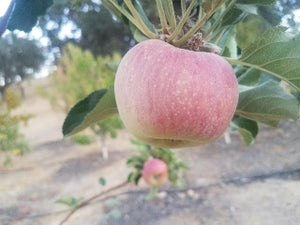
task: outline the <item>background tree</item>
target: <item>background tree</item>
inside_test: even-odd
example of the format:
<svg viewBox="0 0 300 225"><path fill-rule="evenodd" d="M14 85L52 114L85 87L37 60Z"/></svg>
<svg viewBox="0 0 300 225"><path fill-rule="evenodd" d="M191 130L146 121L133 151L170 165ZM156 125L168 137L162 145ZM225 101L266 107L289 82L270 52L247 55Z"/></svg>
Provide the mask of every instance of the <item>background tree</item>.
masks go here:
<svg viewBox="0 0 300 225"><path fill-rule="evenodd" d="M7 166L11 164L11 157L14 155L22 155L28 151L29 147L23 135L20 133L19 128L20 123L27 123L28 119L30 119L32 115L13 115L13 110L20 106L20 100L18 95L8 88L5 90L6 98L5 102L0 100L0 152L4 154L5 158L3 163Z"/></svg>
<svg viewBox="0 0 300 225"><path fill-rule="evenodd" d="M51 75L51 89L49 93L46 93L52 104L66 112L77 102L90 93L101 88L106 88L112 86L114 79L114 72L112 68L120 61L121 57L119 54L114 54L110 56L103 57L99 56L95 58L88 50L83 51L79 47L69 44L64 48L63 56L59 62L57 71ZM117 129L121 129L123 126L121 121L118 116L114 116L103 121L97 123L93 126L91 126L92 131L100 137L102 154L104 158L108 158L108 153L106 145L106 138L108 134L110 137L115 138L117 134Z"/></svg>
<svg viewBox="0 0 300 225"><path fill-rule="evenodd" d="M36 41L18 37L13 33L11 33L0 39L0 91L3 97L4 96L5 90L9 85L18 81L31 77L42 67L45 60L46 59L42 48L38 45Z"/></svg>
<svg viewBox="0 0 300 225"><path fill-rule="evenodd" d="M48 10L46 15L40 18L39 26L43 31L44 35L50 39L51 43L50 48L57 47L61 50L66 43L70 42L90 51L95 55L106 55L115 52L119 52L122 54L126 52L130 46L134 44L130 30L123 24L118 23L108 11L107 9L102 6L91 1L85 1L80 4L80 6L74 6L73 1L62 0L64 1L54 1L54 3ZM66 26L72 27L71 32L69 33L64 32Z"/></svg>

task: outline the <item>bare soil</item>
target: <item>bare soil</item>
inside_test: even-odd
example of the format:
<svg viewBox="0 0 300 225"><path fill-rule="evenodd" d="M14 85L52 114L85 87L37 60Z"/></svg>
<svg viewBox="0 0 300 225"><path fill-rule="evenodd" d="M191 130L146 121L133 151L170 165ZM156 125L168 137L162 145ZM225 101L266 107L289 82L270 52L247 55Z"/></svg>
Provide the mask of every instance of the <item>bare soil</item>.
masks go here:
<svg viewBox="0 0 300 225"><path fill-rule="evenodd" d="M223 137L210 144L194 148L174 150L178 156L190 164L191 170L186 173L186 185L184 189L176 189L166 184L159 193L156 199L151 201L145 200L149 190L143 182L139 186L129 185L100 198L75 212L65 224L70 225L226 225L300 225L300 123L293 121L285 121L277 129L262 126L256 143L250 147L245 147L238 133L230 133L231 143L226 144ZM62 197L69 196L88 198L125 181L130 170L126 166L126 161L133 153L129 139L131 136L125 130L120 133L117 139L108 141L109 159L105 160L101 157L100 146L93 144L89 146L80 146L62 137L61 128L65 115L60 112L53 110L47 101L36 95L35 89L38 84L47 90L48 86L47 78L26 83L26 98L18 112L35 115L22 130L30 144L31 151L23 157L14 157L13 166L8 168L0 165L0 225L59 225L60 221L68 214L69 207L54 202ZM99 177L105 177L107 184L103 188L98 182Z"/></svg>

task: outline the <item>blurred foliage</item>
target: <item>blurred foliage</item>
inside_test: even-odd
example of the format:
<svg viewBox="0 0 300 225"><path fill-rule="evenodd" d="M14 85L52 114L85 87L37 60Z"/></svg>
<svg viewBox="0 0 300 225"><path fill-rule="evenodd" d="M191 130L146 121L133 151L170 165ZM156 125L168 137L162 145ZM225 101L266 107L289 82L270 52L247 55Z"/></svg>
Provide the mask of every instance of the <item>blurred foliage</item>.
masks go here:
<svg viewBox="0 0 300 225"><path fill-rule="evenodd" d="M16 156L22 155L29 150L27 142L25 141L24 136L20 133L19 128L20 123L22 122L26 124L31 117L31 115L12 115L12 111L20 106L20 101L18 96L14 92L7 88L5 92L5 101L0 102L0 152L4 152L5 156L4 164L7 166L11 164L11 156L15 155Z"/></svg>
<svg viewBox="0 0 300 225"><path fill-rule="evenodd" d="M93 138L87 135L74 135L71 139L76 143L80 145L89 145L94 141Z"/></svg>
<svg viewBox="0 0 300 225"><path fill-rule="evenodd" d="M101 57L99 56L95 58L92 53L86 50L84 51L79 48L69 43L64 50L64 54L60 61L56 72L51 77L51 89L47 95L53 106L58 107L66 112L79 101L95 90L109 87L113 85L115 72L108 66L112 63L119 63L121 56L116 53L111 56ZM94 132L102 135L109 134L113 139L117 134L116 130L120 129L124 126L118 116L114 116L100 122L91 127Z"/></svg>
<svg viewBox="0 0 300 225"><path fill-rule="evenodd" d="M73 1L63 0L61 1L55 1L53 5L50 7L45 16L41 17L39 24L45 35L50 39L52 48L57 47L62 50L64 45L69 42L76 44L84 49L88 49L95 55L107 55L117 51L122 54L126 52L131 44L132 40L131 34L128 28L123 24L118 23L104 7L91 1L83 1L80 5L74 6ZM64 32L66 26L72 26L71 33Z"/></svg>
<svg viewBox="0 0 300 225"><path fill-rule="evenodd" d="M238 23L236 27L237 29L236 35L236 39L237 43L240 48L245 48L251 43L256 40L256 39L261 33L270 28L271 28L271 25L266 22L263 18L263 17L256 15L248 15L245 19Z"/></svg>
<svg viewBox="0 0 300 225"><path fill-rule="evenodd" d="M73 209L74 209L80 205L80 203L85 199L81 197L77 198L70 196L72 197L63 197L59 199L56 201L54 202L57 203L62 204L67 206Z"/></svg>
<svg viewBox="0 0 300 225"><path fill-rule="evenodd" d="M299 34L300 24L296 22L295 17L294 11L300 8L300 1L296 0L277 0L276 4L269 6L258 6L258 15L249 15L244 18L237 26L237 36L236 34L238 44L241 49L247 47L251 43L262 33L273 26L276 26L282 24L289 27L290 31L296 33L294 34Z"/></svg>
<svg viewBox="0 0 300 225"><path fill-rule="evenodd" d="M46 59L42 48L38 45L36 41L18 37L13 33L8 34L0 39L0 90L3 96L5 88L11 84L22 80L31 76L41 68L45 60Z"/></svg>

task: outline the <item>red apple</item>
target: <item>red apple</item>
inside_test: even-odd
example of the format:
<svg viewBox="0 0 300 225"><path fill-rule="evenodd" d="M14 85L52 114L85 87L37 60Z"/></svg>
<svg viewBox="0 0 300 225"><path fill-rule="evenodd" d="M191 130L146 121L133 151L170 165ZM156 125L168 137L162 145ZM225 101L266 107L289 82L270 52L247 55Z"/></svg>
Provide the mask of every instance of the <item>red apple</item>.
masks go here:
<svg viewBox="0 0 300 225"><path fill-rule="evenodd" d="M217 54L204 52L196 52L178 48L160 40L147 40L137 45L127 52L121 61L116 74L115 83L115 97L120 116L128 130L142 141L160 147L171 148L193 146L210 142L220 136L227 128L234 114L237 105L239 92L237 79L231 66L227 61Z"/></svg>
<svg viewBox="0 0 300 225"><path fill-rule="evenodd" d="M161 160L152 158L145 162L145 163L143 167L142 176L146 183L150 185L151 186L155 186L155 187L159 186L163 184L167 181L168 177L168 168L165 162Z"/></svg>

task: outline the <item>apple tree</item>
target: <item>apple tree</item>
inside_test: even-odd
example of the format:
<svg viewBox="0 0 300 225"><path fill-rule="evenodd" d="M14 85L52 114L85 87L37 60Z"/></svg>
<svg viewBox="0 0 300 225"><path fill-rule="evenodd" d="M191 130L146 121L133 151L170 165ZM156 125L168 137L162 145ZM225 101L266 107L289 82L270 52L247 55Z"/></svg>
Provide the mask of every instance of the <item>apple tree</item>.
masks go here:
<svg viewBox="0 0 300 225"><path fill-rule="evenodd" d="M137 138L151 145L162 154L158 157L151 150L149 158L157 158L163 161L169 166L174 158L164 147L183 147L208 143L220 137L227 127L240 133L247 145L253 144L259 132L258 124L262 123L274 127L278 126L281 120L291 119L297 121L299 117L300 66L300 38L295 33L280 25L275 13L276 7L267 8L275 4L275 0L155 0L156 14L149 15L141 0L102 0L101 2L114 16L116 20L128 25L135 39L139 43L125 54L118 67L114 83L110 87L94 90L70 110L63 125L63 134L67 136L77 133L98 122L119 114L127 129ZM246 21L254 15L268 22L257 33L257 29L247 29L247 33L256 32L247 40L241 35ZM137 183L142 175L143 165L147 162L147 158L135 158L128 161L138 171L135 176L129 176L129 180ZM84 4L85 1L76 0L77 5ZM153 15L159 17L153 19Z"/></svg>
<svg viewBox="0 0 300 225"><path fill-rule="evenodd" d="M157 147L183 147L207 143L216 139L225 131L226 127L239 131L247 146L253 143L259 132L258 123L263 123L275 127L284 119L299 120L299 110L300 70L299 66L300 60L300 39L285 27L268 24L267 28L258 35L245 46L240 45L241 41L238 31L245 18L250 15L259 16L263 12L262 8L276 3L272 0L257 1L253 0L243 0L179 1L180 10L178 10L178 2L157 0L156 4L160 22L158 25L150 21L140 2L127 0L121 1L107 0L102 2L119 20L128 24L135 38L140 43L126 53L118 68L114 85L110 88L98 90L74 106L67 116L63 128L64 135L80 131L89 126L95 120L102 120L119 113L127 129L140 140ZM92 102L92 108L84 107L83 103ZM82 114L82 107L87 109Z"/></svg>

